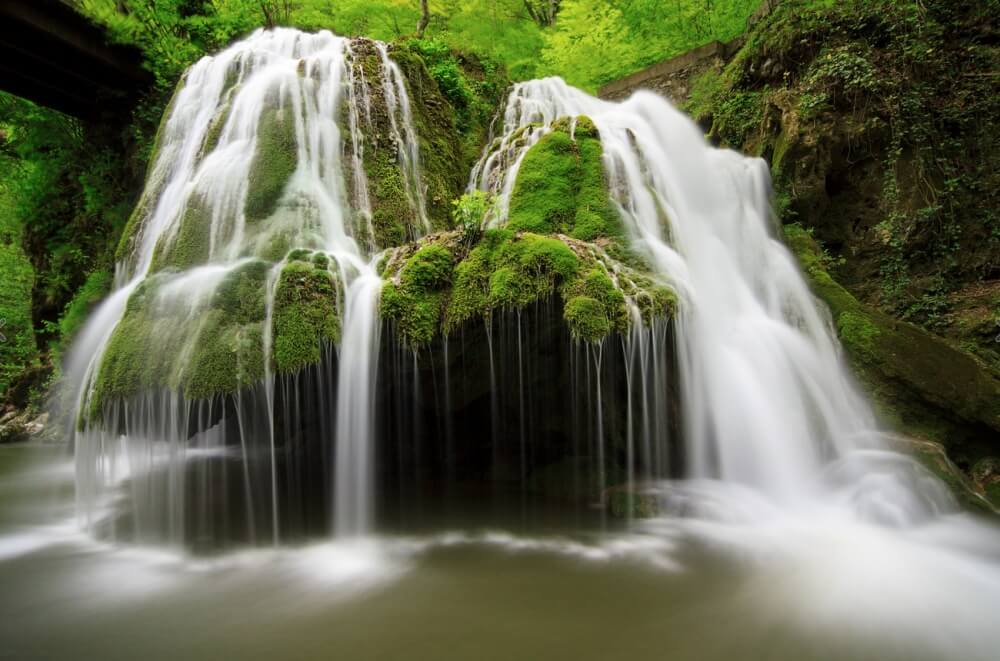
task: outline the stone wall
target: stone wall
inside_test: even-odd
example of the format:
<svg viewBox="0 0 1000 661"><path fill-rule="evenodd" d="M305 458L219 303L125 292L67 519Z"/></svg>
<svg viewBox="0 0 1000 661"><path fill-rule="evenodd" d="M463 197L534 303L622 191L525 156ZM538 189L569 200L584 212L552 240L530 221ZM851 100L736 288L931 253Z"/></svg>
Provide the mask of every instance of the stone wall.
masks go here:
<svg viewBox="0 0 1000 661"><path fill-rule="evenodd" d="M742 38L725 43L714 41L667 60L658 63L616 81L606 84L599 89L598 96L610 100L622 100L638 89L647 89L657 92L675 103L679 103L686 99L689 93L690 81L698 74L713 66L721 66L742 46Z"/></svg>

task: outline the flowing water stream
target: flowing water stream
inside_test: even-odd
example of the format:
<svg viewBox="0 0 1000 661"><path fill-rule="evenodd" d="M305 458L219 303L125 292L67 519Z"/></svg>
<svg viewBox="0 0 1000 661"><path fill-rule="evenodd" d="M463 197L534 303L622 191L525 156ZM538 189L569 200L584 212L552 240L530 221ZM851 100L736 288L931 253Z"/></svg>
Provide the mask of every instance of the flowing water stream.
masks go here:
<svg viewBox="0 0 1000 661"><path fill-rule="evenodd" d="M542 658L993 659L1000 647L994 612L1000 601L1000 534L994 524L961 512L943 485L912 459L893 451L846 372L828 315L817 303L772 223L766 163L707 146L696 125L656 95L639 93L623 103L602 102L553 78L517 84L509 94L498 144L472 170L469 187L494 191L500 198L489 223L502 225L523 154L562 117L590 116L600 133L612 195L632 244L677 291L681 302L672 333L657 325L570 354L574 385L567 421L593 449L601 491L607 486L604 399L614 396L606 371L620 366L624 374L624 481L657 497L663 514L645 521L613 523L597 512L571 517L518 503L486 524L475 507L402 532L378 526L377 441L379 389L399 388L397 440L428 398L444 400L446 412L463 392L449 357L462 343L450 337L443 345L443 389L421 387L412 353L380 355L379 288L368 181L363 167L372 113L386 110L416 234L429 231L418 144L404 77L384 45L376 45L381 80L368 79L350 40L279 30L259 33L190 69L172 104L143 200L143 226L119 270L118 288L93 315L71 355L68 367L80 416L89 407L102 357L132 295L156 272L157 254L183 231L183 213L196 201L210 223L207 265L167 272L156 290L157 301L180 319L196 319L227 275L246 266L278 235L328 257L343 328L339 347L326 347L320 362L294 378L274 373L266 359L263 382L239 391L234 404L188 400L167 388L112 404L76 433L74 458L49 448L0 448L0 658L178 658L316 658ZM532 450L532 375L548 369L524 358L546 312L514 315L485 326L485 362L472 368L492 385L481 434L493 437L493 471L501 471L500 437L517 439L510 471L524 483ZM248 187L262 120L277 111L294 122L295 166L275 211L262 222L247 222ZM329 498L331 539L285 539L297 503ZM238 527L246 548L193 556L178 547L219 526ZM324 439L319 455L288 456L277 451L307 409L320 412L304 433ZM287 260L279 259L268 271L261 343L270 356L275 295ZM682 454L670 461L668 391L679 393ZM175 370L184 375L199 335L184 324ZM291 482L314 462L334 467L316 486ZM443 422L445 473L454 478L452 421ZM232 509L191 513L192 492L203 506L223 492ZM678 384L672 384L662 359L675 354ZM384 375L407 373L413 385L378 382ZM517 384L515 401L504 403L503 379ZM113 513L127 499L130 516Z"/></svg>

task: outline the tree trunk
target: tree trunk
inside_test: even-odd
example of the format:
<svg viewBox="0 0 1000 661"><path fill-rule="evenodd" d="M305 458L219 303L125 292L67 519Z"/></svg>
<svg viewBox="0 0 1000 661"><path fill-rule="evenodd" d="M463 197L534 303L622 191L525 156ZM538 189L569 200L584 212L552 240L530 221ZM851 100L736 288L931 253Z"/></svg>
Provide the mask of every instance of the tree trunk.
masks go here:
<svg viewBox="0 0 1000 661"><path fill-rule="evenodd" d="M429 23L430 17L428 4L428 0L420 0L421 12L421 16L417 26L417 38L422 39L424 36L425 31Z"/></svg>

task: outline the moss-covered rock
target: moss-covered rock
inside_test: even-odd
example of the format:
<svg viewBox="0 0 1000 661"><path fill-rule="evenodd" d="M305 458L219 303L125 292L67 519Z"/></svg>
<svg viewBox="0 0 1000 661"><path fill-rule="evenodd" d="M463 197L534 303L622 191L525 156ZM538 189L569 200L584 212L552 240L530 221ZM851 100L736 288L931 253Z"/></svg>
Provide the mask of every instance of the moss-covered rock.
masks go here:
<svg viewBox="0 0 1000 661"><path fill-rule="evenodd" d="M397 282L389 282L383 288L380 301L380 309L382 317L393 320L397 324L400 334L416 345L427 344L440 330L443 306L446 300L446 289L450 287L453 269L453 255L444 245L430 243L420 248L403 262Z"/></svg>
<svg viewBox="0 0 1000 661"><path fill-rule="evenodd" d="M914 435L931 437L941 441L949 450L957 452L956 461L967 466L979 458L996 452L996 445L989 440L1000 430L1000 375L979 359L915 325L900 321L865 306L832 278L826 268L824 255L808 232L798 225L789 225L785 227L786 239L805 270L814 291L829 307L842 342L860 379L881 406L884 415ZM962 438L955 433L954 422L979 427L973 438ZM937 429L929 429L924 421L929 418L938 425Z"/></svg>
<svg viewBox="0 0 1000 661"><path fill-rule="evenodd" d="M155 389L182 391L187 398L205 398L231 392L264 378L270 360L276 373L291 373L321 360L324 344L340 341L342 286L327 254L313 249L323 245L315 204L306 196L284 195L299 163L293 103L278 104L275 93L266 101L258 122L243 208L246 224L236 236L237 219L214 213L220 226L212 233L213 210L203 192L193 192L171 228L155 245L150 276L135 289L100 366L89 413L99 415L108 403ZM461 76L469 75L468 96L459 102L444 92L425 62L423 50L406 43L390 47L390 56L398 65L409 96L412 124L406 121L398 97L394 112L388 98L393 85L374 41L356 38L351 44L351 54L362 75L353 76L354 91L366 99L359 135L344 131L346 153L361 154L365 197L370 205L370 218L358 204L352 233L359 244L367 248L400 246L426 232L426 224L441 230L451 226L451 201L459 195L505 84L504 72L476 59L447 55L463 63ZM459 254L444 245L428 245L399 264L382 298L382 309L399 322L402 332L416 343L427 341L442 328ZM117 254L124 260L132 257L165 183L153 164L145 192L128 223ZM225 247L247 259L232 266L214 288L204 282L179 283L194 268L214 259L209 246L239 235L241 245ZM200 145L197 161L206 157L219 144L235 95L240 91L237 69L227 79L222 101ZM532 255L527 241L521 271L537 271L544 255ZM350 159L344 159L347 193L360 191ZM419 144L419 171L406 147L411 139ZM498 289L498 299L512 296L513 286ZM274 298L269 320L266 303L270 289ZM348 120L346 109L339 119L344 129ZM218 277L214 264L204 277ZM265 340L270 337L270 356L265 353Z"/></svg>
<svg viewBox="0 0 1000 661"><path fill-rule="evenodd" d="M331 271L306 261L291 261L282 270L275 290L272 326L273 330L273 355L275 370L280 373L293 371L320 361L322 342L339 342L341 330L338 309L339 299L337 281Z"/></svg>
<svg viewBox="0 0 1000 661"><path fill-rule="evenodd" d="M553 123L552 129L527 151L521 163L509 205L508 228L539 233L563 233L582 240L591 241L600 237L620 236L621 232L620 219L610 200L602 158L603 150L595 127L588 117L579 117L572 122L564 118Z"/></svg>
<svg viewBox="0 0 1000 661"><path fill-rule="evenodd" d="M278 108L268 108L262 112L257 130L255 155L248 174L248 189L244 212L248 222L258 221L268 217L275 211L287 183L296 169L298 154L295 135L295 123L286 110Z"/></svg>
<svg viewBox="0 0 1000 661"><path fill-rule="evenodd" d="M199 196L195 195L188 200L187 207L177 223L176 232L163 234L154 250L152 269L158 271L167 268L182 270L205 263L209 257L211 222L211 214L206 204Z"/></svg>
<svg viewBox="0 0 1000 661"><path fill-rule="evenodd" d="M192 301L163 293L176 275L169 272L148 277L132 293L122 319L111 336L101 364L91 401L91 414L99 414L104 404L116 399L125 399L144 391L162 389L179 390L192 399L233 392L242 386L257 381L264 377L263 328L265 317L265 287L270 265L261 261L249 261L240 264L226 275L206 300Z"/></svg>
<svg viewBox="0 0 1000 661"><path fill-rule="evenodd" d="M611 327L604 306L597 300L587 296L578 296L569 300L565 305L564 316L573 335L578 338L593 342L601 341L610 331Z"/></svg>
<svg viewBox="0 0 1000 661"><path fill-rule="evenodd" d="M514 310L557 295L564 302L564 317L575 338L597 343L613 332L627 332L631 322L629 306L634 305L647 323L656 317L670 317L676 302L671 289L615 261L598 246L562 235L548 236L502 229L487 230L472 249L465 246L459 231L428 236L416 245L400 247L387 258L381 273L387 281L383 289L380 308L383 317L393 321L404 340L415 346L427 344L440 332L450 332L470 320L490 317L495 310Z"/></svg>
<svg viewBox="0 0 1000 661"><path fill-rule="evenodd" d="M391 125L395 119L396 130L404 139L408 137L402 115L390 117L382 84L370 84L368 90L372 111L365 118L364 170L369 183L369 196L374 244L379 247L397 246L414 239L425 231L417 214L418 199L423 199L428 222L433 230L443 230L451 227L450 202L461 193L471 161L462 151L463 139L467 137L456 126L456 108L444 95L425 64L419 50L405 43L390 48L390 57L399 66L410 99L411 117L419 148L420 169L418 181L410 182L402 168L402 145L398 144ZM381 58L373 41L357 39L352 42L353 55L361 64L367 81L382 81L384 74ZM483 134L486 127L478 127L478 120L469 126L471 136Z"/></svg>

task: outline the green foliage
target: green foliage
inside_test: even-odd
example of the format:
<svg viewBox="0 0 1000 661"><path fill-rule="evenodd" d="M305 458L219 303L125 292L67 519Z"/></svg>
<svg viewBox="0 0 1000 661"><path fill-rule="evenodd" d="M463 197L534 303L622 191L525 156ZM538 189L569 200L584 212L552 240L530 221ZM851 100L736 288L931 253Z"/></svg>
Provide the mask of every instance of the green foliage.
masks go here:
<svg viewBox="0 0 1000 661"><path fill-rule="evenodd" d="M37 350L33 325L31 303L31 294L34 281L34 273L30 263L20 246L22 228L12 203L10 192L3 184L11 182L7 180L0 180L0 276L4 285L0 290L0 318L4 323L0 331L7 339L0 343L0 393L6 394L8 389L37 359ZM0 155L0 164L7 176L11 176L16 165L13 160Z"/></svg>
<svg viewBox="0 0 1000 661"><path fill-rule="evenodd" d="M744 30L747 17L760 5L759 0L676 0L668 3L657 0L626 0L612 4L601 0L564 0L553 30L546 33L542 60L550 71L565 78L570 83L589 90L651 64L714 40L724 41L734 38Z"/></svg>
<svg viewBox="0 0 1000 661"><path fill-rule="evenodd" d="M484 223L494 208L495 202L495 196L490 192L479 190L475 190L464 194L452 202L452 213L455 224L462 232L466 243L470 244L478 239Z"/></svg>
<svg viewBox="0 0 1000 661"><path fill-rule="evenodd" d="M97 304L110 292L113 281L113 274L104 269L91 272L84 283L73 296L59 321L59 341L64 348L74 337L84 324L88 316Z"/></svg>
<svg viewBox="0 0 1000 661"><path fill-rule="evenodd" d="M20 356L30 363L34 362L36 335L44 363L50 342L54 350L62 346L60 327L73 331L79 323L79 307L68 305L82 286L81 301L92 296L91 283L84 285L89 273L111 271L113 246L127 216L135 177L128 163L118 154L124 149L115 128L87 127L76 120L0 92L0 187L4 195L5 243L30 260L32 273L22 270L18 282L32 282L18 294L30 308L31 314L17 321L22 340ZM64 325L57 322L64 313L71 317Z"/></svg>
<svg viewBox="0 0 1000 661"><path fill-rule="evenodd" d="M432 38L413 39L406 42L407 46L424 60L430 74L434 79L443 95L448 99L456 110L460 119L459 124L460 128L466 122L470 106L473 101L473 94L455 55L444 41Z"/></svg>

